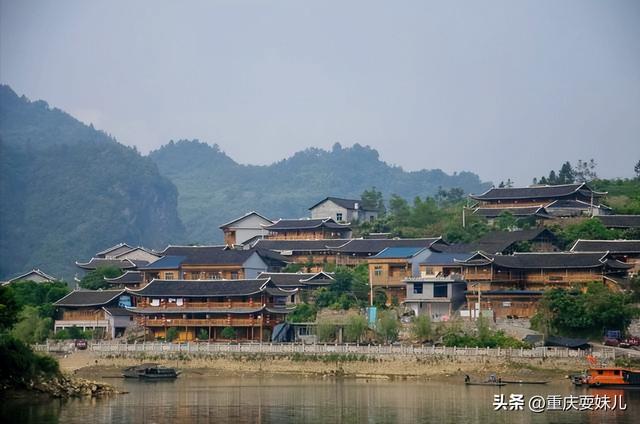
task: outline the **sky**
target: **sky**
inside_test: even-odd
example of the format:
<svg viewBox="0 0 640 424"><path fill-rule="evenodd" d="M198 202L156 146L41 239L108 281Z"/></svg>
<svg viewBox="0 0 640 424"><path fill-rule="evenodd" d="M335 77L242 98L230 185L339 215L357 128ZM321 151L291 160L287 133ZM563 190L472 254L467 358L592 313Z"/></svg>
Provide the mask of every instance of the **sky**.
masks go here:
<svg viewBox="0 0 640 424"><path fill-rule="evenodd" d="M630 177L640 156L640 2L635 0L441 1L192 1L113 1L105 2L0 0L0 81L33 100L42 99L145 153L175 139L196 139L217 145L239 163L269 164L308 147L330 148L334 143L368 145L378 150L382 159L408 170L441 168L447 172L470 170L495 183L508 178L523 185L568 161L595 159L600 177Z"/></svg>

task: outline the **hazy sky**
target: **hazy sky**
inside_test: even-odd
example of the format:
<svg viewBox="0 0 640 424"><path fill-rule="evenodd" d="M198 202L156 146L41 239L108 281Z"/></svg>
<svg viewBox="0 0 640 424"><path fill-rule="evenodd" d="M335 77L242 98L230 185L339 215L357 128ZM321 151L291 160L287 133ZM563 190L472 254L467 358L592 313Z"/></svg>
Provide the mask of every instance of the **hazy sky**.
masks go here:
<svg viewBox="0 0 640 424"><path fill-rule="evenodd" d="M0 1L0 81L32 99L42 99L114 135L121 142L148 152L172 139L193 138L217 144L239 163L267 164L310 146L329 148L334 143L372 145L386 161L410 169L474 170L484 179L498 181L510 177L523 184L568 160L596 158L600 176L631 176L634 163L640 159L640 1L401 1L397 2L347 1L108 1Z"/></svg>

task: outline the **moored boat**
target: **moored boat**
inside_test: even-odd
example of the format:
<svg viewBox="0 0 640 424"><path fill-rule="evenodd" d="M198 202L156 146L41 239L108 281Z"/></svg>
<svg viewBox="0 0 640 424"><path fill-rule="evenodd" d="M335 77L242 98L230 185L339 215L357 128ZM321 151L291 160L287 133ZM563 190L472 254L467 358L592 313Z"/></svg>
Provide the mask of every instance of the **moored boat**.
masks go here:
<svg viewBox="0 0 640 424"><path fill-rule="evenodd" d="M465 381L466 386L467 385L478 386L504 386L508 383L500 382L477 382Z"/></svg>
<svg viewBox="0 0 640 424"><path fill-rule="evenodd" d="M128 378L157 379L173 379L178 377L180 371L176 371L174 368L164 367L157 364L148 363L130 367L123 370L123 377Z"/></svg>
<svg viewBox="0 0 640 424"><path fill-rule="evenodd" d="M640 370L636 370L622 367L592 367L587 370L587 375L585 380L589 387L610 387L633 388L640 388Z"/></svg>
<svg viewBox="0 0 640 424"><path fill-rule="evenodd" d="M543 381L519 380L503 380L501 381L507 384L547 384L550 382L548 381Z"/></svg>

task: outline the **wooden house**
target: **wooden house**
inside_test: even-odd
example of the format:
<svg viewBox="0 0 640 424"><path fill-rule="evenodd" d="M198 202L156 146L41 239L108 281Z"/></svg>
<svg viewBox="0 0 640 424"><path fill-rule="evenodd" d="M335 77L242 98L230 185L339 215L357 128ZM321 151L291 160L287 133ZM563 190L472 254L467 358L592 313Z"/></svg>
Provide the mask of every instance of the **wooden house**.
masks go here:
<svg viewBox="0 0 640 424"><path fill-rule="evenodd" d="M166 338L168 329L175 328L178 333L178 340L187 341L196 339L217 340L223 339L221 331L228 326L235 330L237 340L269 341L273 327L285 320L286 315L293 310L290 299L296 294L297 289L286 290L278 288L268 277L263 279L215 280L154 280L144 287L136 290L126 290L135 298L135 306L129 310L136 315L137 323L145 328L153 338Z"/></svg>
<svg viewBox="0 0 640 424"><path fill-rule="evenodd" d="M76 266L85 270L91 271L101 267L115 267L123 270L135 270L152 262L157 260L161 255L158 253L143 247L132 247L125 243L120 243L116 245L97 253L87 262L80 262L76 261Z"/></svg>
<svg viewBox="0 0 640 424"><path fill-rule="evenodd" d="M140 287L143 283L143 275L141 271L135 271L127 270L121 275L117 277L112 278L104 277L105 282L107 282L111 288L115 289L122 288L136 288Z"/></svg>
<svg viewBox="0 0 640 424"><path fill-rule="evenodd" d="M219 227L224 232L224 244L231 245L243 244L253 239L263 237L268 235L268 231L263 228L264 225L269 225L273 224L273 221L254 211L253 211L224 224Z"/></svg>
<svg viewBox="0 0 640 424"><path fill-rule="evenodd" d="M318 288L331 286L335 282L334 273L320 272L305 273L301 272L291 273L282 273L264 272L258 275L258 279L269 278L277 287L287 291L297 289L297 293L291 298L291 303L300 303L303 301L313 300L313 292Z"/></svg>
<svg viewBox="0 0 640 424"><path fill-rule="evenodd" d="M572 252L597 252L608 253L608 257L625 263L631 266L629 272L634 275L640 273L640 240L588 240L578 239L569 250Z"/></svg>
<svg viewBox="0 0 640 424"><path fill-rule="evenodd" d="M554 233L545 228L533 228L535 229L511 231L492 231L487 233L475 242L463 244L455 244L447 246L440 246L439 250L452 253L470 253L478 251L494 254L510 254L516 251L547 252L559 251L561 246L559 241Z"/></svg>
<svg viewBox="0 0 640 424"><path fill-rule="evenodd" d="M470 198L477 202L474 208L474 213L486 217L496 218L499 214L490 215L490 209L494 208L501 211L508 211L515 216L537 216L543 219L550 217L567 217L587 215L605 215L611 213L611 209L600 202L607 193L594 191L585 182L575 184L553 185L541 185L513 188L492 188L484 193L477 195L470 195Z"/></svg>
<svg viewBox="0 0 640 424"><path fill-rule="evenodd" d="M398 303L403 301L406 295L406 286L404 282L407 278L419 276L419 264L427 258L432 252L428 247L390 247L383 250L376 255L368 259L369 273L369 281L371 288L371 293L382 291L386 294L388 304Z"/></svg>
<svg viewBox="0 0 640 424"><path fill-rule="evenodd" d="M629 229L636 229L640 228L640 215L602 215L600 216L596 216L595 218L601 221L605 227L612 229L628 230Z"/></svg>
<svg viewBox="0 0 640 424"><path fill-rule="evenodd" d="M365 222L373 221L377 218L378 214L377 210L363 208L360 200L340 198L336 197L327 197L309 208L312 219L320 219L329 217L338 222Z"/></svg>
<svg viewBox="0 0 640 424"><path fill-rule="evenodd" d="M319 219L281 219L270 225L263 225L263 228L269 232L266 238L276 240L309 240L350 238L352 233L351 227L348 223L344 224L338 223L331 218L323 218Z"/></svg>
<svg viewBox="0 0 640 424"><path fill-rule="evenodd" d="M75 290L54 303L56 310L56 318L54 322L54 332L67 328L76 327L82 330L102 330L102 338L113 338L122 336L127 328L134 325L133 316L127 308L131 306L131 297L123 290Z"/></svg>
<svg viewBox="0 0 640 424"><path fill-rule="evenodd" d="M143 283L147 283L153 279L174 280L249 279L256 278L260 272L278 271L286 265L286 259L276 253L267 250L254 248L248 249L230 247L226 246L169 246L162 253L162 257L156 261L139 269L143 272Z"/></svg>

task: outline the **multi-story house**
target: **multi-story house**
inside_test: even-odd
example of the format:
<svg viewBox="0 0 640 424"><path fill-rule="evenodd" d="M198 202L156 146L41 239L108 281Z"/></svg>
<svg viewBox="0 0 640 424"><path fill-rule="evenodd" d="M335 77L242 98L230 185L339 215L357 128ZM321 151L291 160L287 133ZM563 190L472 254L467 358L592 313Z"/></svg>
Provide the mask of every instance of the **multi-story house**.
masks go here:
<svg viewBox="0 0 640 424"><path fill-rule="evenodd" d="M360 200L348 199L333 197L327 197L309 208L312 219L320 219L329 217L333 219L337 222L355 222L374 221L378 215L378 211L370 209L363 208Z"/></svg>
<svg viewBox="0 0 640 424"><path fill-rule="evenodd" d="M228 245L244 244L251 240L258 238L264 237L268 235L268 231L263 228L263 226L273 224L273 221L254 211L253 211L224 224L219 227L224 232L224 243Z"/></svg>
<svg viewBox="0 0 640 424"><path fill-rule="evenodd" d="M330 218L320 218L318 219L281 219L270 225L263 225L263 228L269 232L266 238L274 240L308 240L337 239L350 238L353 233L349 224L341 224Z"/></svg>

